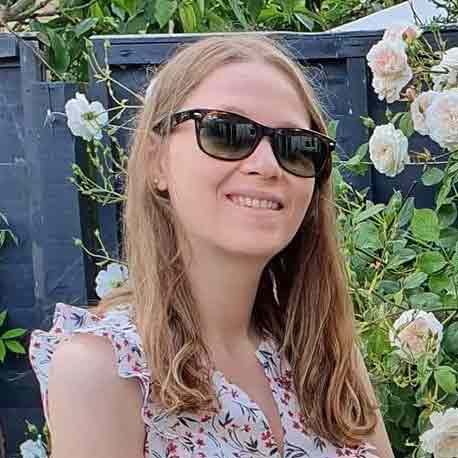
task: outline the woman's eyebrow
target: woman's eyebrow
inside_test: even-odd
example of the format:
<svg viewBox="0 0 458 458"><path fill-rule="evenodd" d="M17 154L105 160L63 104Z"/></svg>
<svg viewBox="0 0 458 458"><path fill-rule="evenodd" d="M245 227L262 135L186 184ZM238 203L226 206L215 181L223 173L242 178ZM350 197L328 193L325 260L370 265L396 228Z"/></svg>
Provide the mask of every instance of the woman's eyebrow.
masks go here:
<svg viewBox="0 0 458 458"><path fill-rule="evenodd" d="M241 108L236 106L223 104L224 105L220 105L219 109L224 110L230 111L231 112L238 113L251 119L251 115ZM276 123L278 127L288 127L295 128L306 129L309 127L306 127L299 122L295 122L290 120L284 120Z"/></svg>

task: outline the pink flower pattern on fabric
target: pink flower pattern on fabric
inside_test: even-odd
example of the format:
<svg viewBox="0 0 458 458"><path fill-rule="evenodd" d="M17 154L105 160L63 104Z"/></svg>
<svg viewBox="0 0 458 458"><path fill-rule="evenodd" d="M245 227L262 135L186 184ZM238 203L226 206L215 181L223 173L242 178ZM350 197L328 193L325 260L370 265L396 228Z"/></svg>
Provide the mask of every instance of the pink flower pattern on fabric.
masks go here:
<svg viewBox="0 0 458 458"><path fill-rule="evenodd" d="M281 458L275 438L264 414L256 404L240 387L229 382L219 370L213 373L214 387L221 405L220 411L212 416L193 414L170 415L153 402L150 382L151 376L137 331L128 306L122 310L112 310L99 317L86 309L57 302L54 314L52 328L48 331L37 329L32 332L29 350L29 358L40 385L45 417L48 421L48 368L57 344L80 332L107 337L114 347L119 377L138 378L143 395L142 417L145 425L146 437L144 448L144 458L239 458L268 457ZM284 434L284 458L338 458L342 457L365 458L378 458L374 447L366 442L357 447L337 447L312 433L305 432L293 386L292 371L285 358L281 356L272 340L264 340L260 345L256 354L264 370L280 413Z"/></svg>

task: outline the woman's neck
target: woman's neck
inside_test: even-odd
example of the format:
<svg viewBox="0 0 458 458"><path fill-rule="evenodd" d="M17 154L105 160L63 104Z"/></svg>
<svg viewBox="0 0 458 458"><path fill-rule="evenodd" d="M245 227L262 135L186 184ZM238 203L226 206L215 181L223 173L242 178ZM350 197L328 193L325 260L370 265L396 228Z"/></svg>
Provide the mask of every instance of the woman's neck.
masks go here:
<svg viewBox="0 0 458 458"><path fill-rule="evenodd" d="M199 315L204 341L213 349L218 348L224 351L230 352L240 346L246 346L250 340L253 344L257 338L251 327L251 317L260 279L265 265L265 260L249 258L206 247L193 247L195 255L188 264L188 275Z"/></svg>

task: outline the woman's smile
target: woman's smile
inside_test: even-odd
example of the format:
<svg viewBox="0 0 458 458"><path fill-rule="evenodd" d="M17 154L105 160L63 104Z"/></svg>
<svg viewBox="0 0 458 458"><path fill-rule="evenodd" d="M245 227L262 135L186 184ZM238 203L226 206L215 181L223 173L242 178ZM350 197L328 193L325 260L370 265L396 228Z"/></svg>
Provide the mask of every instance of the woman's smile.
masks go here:
<svg viewBox="0 0 458 458"><path fill-rule="evenodd" d="M232 191L226 194L227 199L237 206L249 208L257 210L279 211L283 208L282 197L276 195L270 192L261 191L253 189L241 189Z"/></svg>
<svg viewBox="0 0 458 458"><path fill-rule="evenodd" d="M254 209L265 210L277 211L280 209L280 205L276 202L268 200L261 200L254 198L247 197L234 195L229 195L228 198L231 202L238 206L242 207L246 207Z"/></svg>

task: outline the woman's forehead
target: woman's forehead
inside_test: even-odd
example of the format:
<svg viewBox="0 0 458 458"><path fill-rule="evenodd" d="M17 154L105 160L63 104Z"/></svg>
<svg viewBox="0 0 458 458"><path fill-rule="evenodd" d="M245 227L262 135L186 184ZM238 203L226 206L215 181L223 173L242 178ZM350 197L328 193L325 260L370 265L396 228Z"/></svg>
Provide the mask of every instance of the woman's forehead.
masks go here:
<svg viewBox="0 0 458 458"><path fill-rule="evenodd" d="M195 89L190 95L186 103L186 108L212 108L235 112L248 117L256 117L259 122L263 120L267 123L285 127L307 127L310 122L309 111L305 105L303 96L287 75L272 65L265 63L249 63L232 63L216 69L209 74Z"/></svg>

